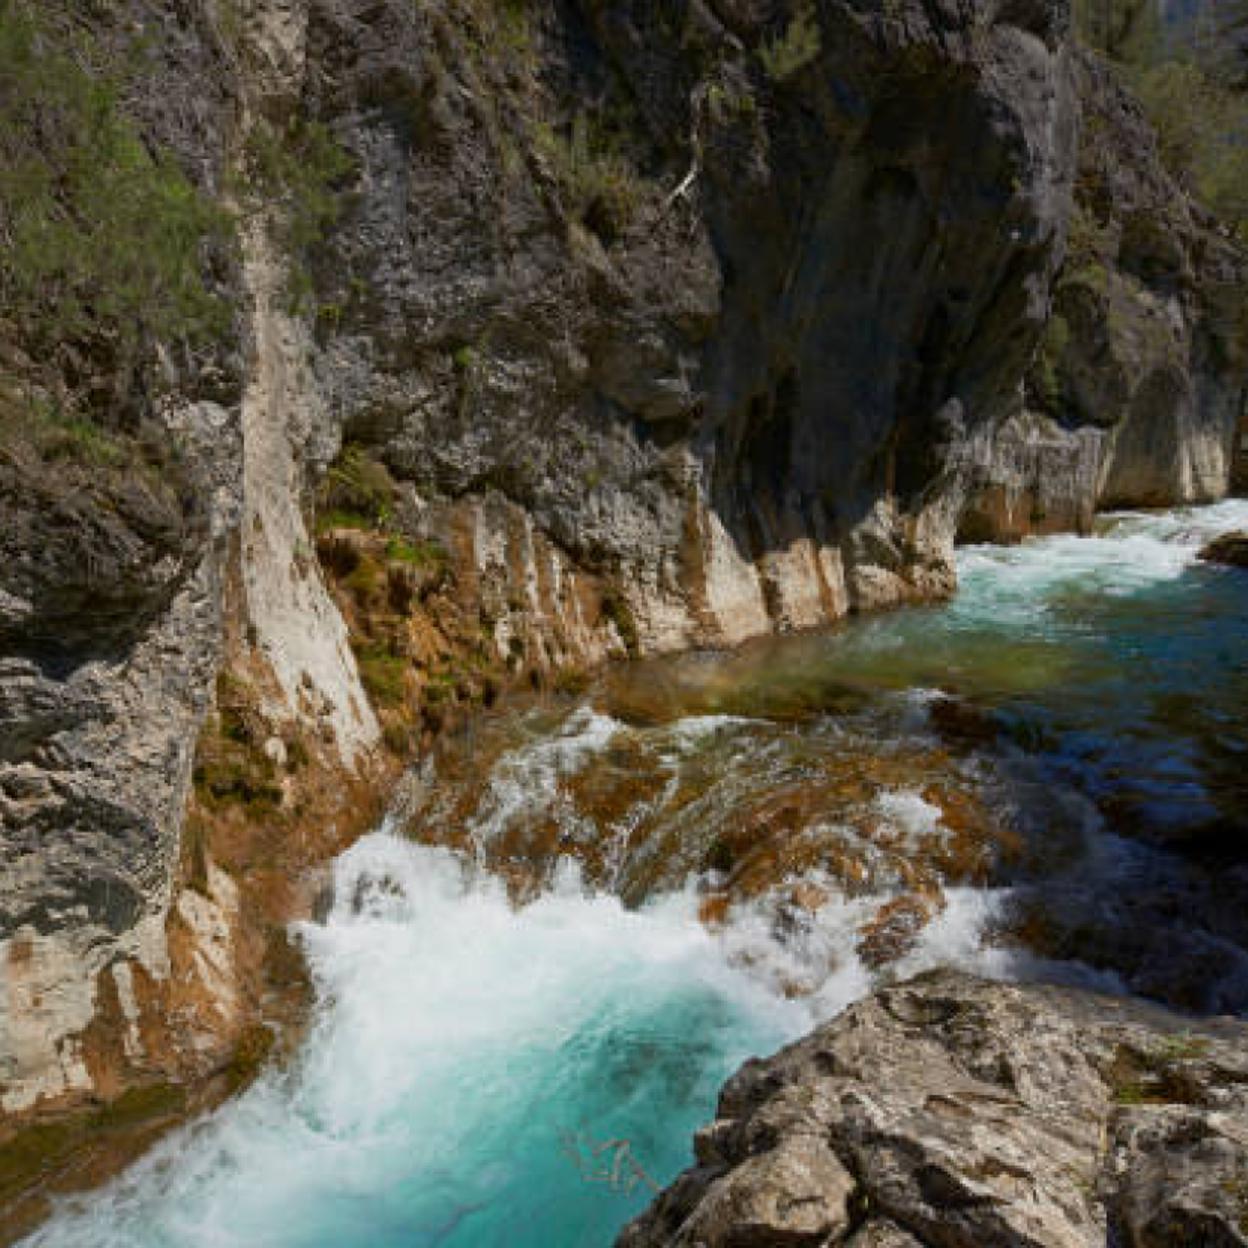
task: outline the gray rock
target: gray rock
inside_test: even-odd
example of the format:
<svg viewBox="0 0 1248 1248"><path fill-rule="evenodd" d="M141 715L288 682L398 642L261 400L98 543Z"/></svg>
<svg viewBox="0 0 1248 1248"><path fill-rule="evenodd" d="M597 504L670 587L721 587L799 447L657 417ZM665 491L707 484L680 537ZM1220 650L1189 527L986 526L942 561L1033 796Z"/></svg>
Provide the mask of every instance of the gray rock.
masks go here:
<svg viewBox="0 0 1248 1248"><path fill-rule="evenodd" d="M1053 286L1051 316L1020 401L1028 409L974 449L972 500L962 524L967 538L1013 540L1029 533L1088 528L1095 509L1207 502L1241 487L1248 460L1243 399L1248 388L1248 352L1243 348L1248 267L1244 255L1165 169L1148 119L1112 70L1085 49L1074 58L1082 136L1065 260Z"/></svg>
<svg viewBox="0 0 1248 1248"><path fill-rule="evenodd" d="M861 1248L890 1246L1089 1248L1111 1242L1142 1246L1248 1243L1248 1024L1225 1022L1192 1023L1154 1007L1057 988L995 984L945 970L881 991L772 1058L747 1062L723 1089L715 1125L699 1136L697 1167L681 1176L618 1240L622 1248L681 1244L846 1243ZM772 1211L810 1210L810 1222L787 1224Z"/></svg>
<svg viewBox="0 0 1248 1248"><path fill-rule="evenodd" d="M347 442L387 465L412 524L452 552L465 615L488 616L496 645L550 666L738 640L952 592L952 543L969 495L996 535L1009 517L1084 528L1092 501L1209 496L1223 489L1226 416L1243 397L1238 348L1214 324L1236 324L1238 256L1158 173L1143 118L1095 65L1073 57L1064 0L818 0L818 40L783 68L770 55L805 7L794 0L557 0L499 7L484 0L136 0L88 6L45 4L110 55L142 55L124 100L152 148L171 150L204 190L223 192L257 123L320 122L354 158L329 236L293 257L259 212L247 219L238 253L207 258L237 323L211 350L155 346L114 423L136 458L121 471L67 472L21 448L0 459L0 950L24 1005L0 1016L0 1106L14 1116L100 1094L82 1046L112 980L118 1009L141 1008L127 974L167 975L166 920L180 895L198 939L231 940L228 879L207 899L176 890L191 758L229 634L282 716L339 748L348 771L373 747L379 729L358 679L345 625L322 583L304 524L316 481ZM770 1186L816 1184L796 1206L726 1187L718 1223L740 1216L780 1237L843 1235L862 1215L838 1195L853 1157L809 1143L770 1160ZM1076 158L1103 183L1107 285L1067 280L1056 305L1077 328L1053 368L1079 414L1042 409L1031 374L1068 228ZM932 1172L922 1184L896 1160L899 1209L961 1180ZM1086 117L1103 112L1113 143L1076 150L1077 85ZM307 269L306 309L290 310L289 269ZM232 996L228 959L211 965L214 994ZM115 394L114 377L88 377L93 392ZM21 361L0 324L0 360Z"/></svg>

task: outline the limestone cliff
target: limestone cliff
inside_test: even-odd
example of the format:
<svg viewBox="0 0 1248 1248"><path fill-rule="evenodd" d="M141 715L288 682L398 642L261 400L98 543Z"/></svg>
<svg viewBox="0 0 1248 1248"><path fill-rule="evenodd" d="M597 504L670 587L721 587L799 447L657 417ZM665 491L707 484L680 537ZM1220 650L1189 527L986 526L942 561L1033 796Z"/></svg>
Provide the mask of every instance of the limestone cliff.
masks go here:
<svg viewBox="0 0 1248 1248"><path fill-rule="evenodd" d="M153 333L122 370L112 330L79 326L44 353L21 324L3 321L0 408L0 966L0 1202L31 1189L117 1121L111 1109L139 1090L139 1120L184 1104L183 1087L228 1089L247 1073L301 988L283 925L311 904L317 865L375 818L405 760L449 717L515 681L540 682L610 657L724 643L950 593L953 541L972 495L971 530L1008 535L1018 496L1057 494L1050 523L1082 524L1095 501L1165 501L1178 470L1173 497L1207 497L1227 488L1229 425L1243 409L1242 341L1208 310L1237 258L1155 168L1139 115L1070 43L1064 4L962 0L628 0L133 0L113 6L45 5L56 31L98 56L140 57L119 96L147 150L164 153L232 220L231 240L205 248L204 271L228 319L208 344ZM1088 248L1107 265L1104 282L1075 265ZM1102 171L1095 229L1088 225L1091 167ZM1123 345L1161 352L1145 370Z"/></svg>
<svg viewBox="0 0 1248 1248"><path fill-rule="evenodd" d="M1067 250L1053 287L1051 314L1015 413L980 451L974 499L962 517L965 537L1013 540L1030 532L1087 531L1097 509L1168 506L1223 498L1233 478L1240 489L1248 466L1248 270L1243 252L1166 171L1145 115L1110 67L1083 51L1074 63L1082 131Z"/></svg>

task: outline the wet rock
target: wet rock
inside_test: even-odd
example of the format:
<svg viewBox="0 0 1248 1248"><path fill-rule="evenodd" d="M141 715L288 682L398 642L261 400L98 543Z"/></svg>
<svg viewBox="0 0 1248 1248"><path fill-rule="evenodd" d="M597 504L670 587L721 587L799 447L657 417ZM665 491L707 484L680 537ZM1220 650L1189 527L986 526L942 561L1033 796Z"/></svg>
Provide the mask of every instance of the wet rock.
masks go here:
<svg viewBox="0 0 1248 1248"><path fill-rule="evenodd" d="M745 1160L703 1191L695 1182L676 1186L656 1204L654 1215L668 1248L713 1248L717 1245L762 1245L787 1246L818 1245L837 1240L851 1225L849 1202L855 1190L855 1180L827 1144L815 1136L796 1136ZM620 1239L622 1245L642 1244L651 1241L630 1239L627 1234Z"/></svg>
<svg viewBox="0 0 1248 1248"><path fill-rule="evenodd" d="M874 970L904 956L913 949L923 929L943 905L940 900L907 893L886 903L869 922L860 929L860 938L857 948L863 963Z"/></svg>
<svg viewBox="0 0 1248 1248"><path fill-rule="evenodd" d="M1239 567L1248 568L1248 532L1236 531L1219 536L1207 544L1199 553L1199 558L1204 561Z"/></svg>
<svg viewBox="0 0 1248 1248"><path fill-rule="evenodd" d="M883 990L769 1059L748 1062L723 1088L716 1125L699 1137L698 1166L682 1175L617 1241L625 1248L700 1242L708 1248L749 1243L847 1243L859 1248L1023 1246L1099 1248L1108 1240L1153 1248L1248 1242L1248 1025L1223 1021L1200 1024L1136 1003L1056 988L1005 986L944 970ZM759 1208L780 1209L785 1195L824 1216L822 1239L754 1237L747 1219ZM820 1163L793 1166L791 1149ZM833 1208L850 1212L846 1224L828 1216Z"/></svg>
<svg viewBox="0 0 1248 1248"><path fill-rule="evenodd" d="M850 1237L846 1242L850 1248L922 1248L921 1241L890 1220L886 1219L872 1218Z"/></svg>

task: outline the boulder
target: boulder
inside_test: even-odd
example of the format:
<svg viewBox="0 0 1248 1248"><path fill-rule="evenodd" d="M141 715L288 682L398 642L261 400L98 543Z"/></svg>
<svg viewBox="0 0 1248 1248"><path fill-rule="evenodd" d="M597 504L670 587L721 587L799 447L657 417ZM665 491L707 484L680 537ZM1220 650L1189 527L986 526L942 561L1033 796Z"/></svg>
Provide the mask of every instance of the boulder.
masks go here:
<svg viewBox="0 0 1248 1248"><path fill-rule="evenodd" d="M1248 568L1248 532L1240 530L1223 534L1206 544L1199 553L1199 558L1203 561L1244 568Z"/></svg>
<svg viewBox="0 0 1248 1248"><path fill-rule="evenodd" d="M697 1135L697 1162L620 1235L619 1248L733 1248L738 1245L853 1245L857 1248L1102 1248L1107 1242L1145 1248L1248 1245L1248 1025L1224 1020L1198 1023L1141 1003L1053 987L1008 985L941 970L880 991L771 1058L747 1062L722 1090L716 1121Z"/></svg>

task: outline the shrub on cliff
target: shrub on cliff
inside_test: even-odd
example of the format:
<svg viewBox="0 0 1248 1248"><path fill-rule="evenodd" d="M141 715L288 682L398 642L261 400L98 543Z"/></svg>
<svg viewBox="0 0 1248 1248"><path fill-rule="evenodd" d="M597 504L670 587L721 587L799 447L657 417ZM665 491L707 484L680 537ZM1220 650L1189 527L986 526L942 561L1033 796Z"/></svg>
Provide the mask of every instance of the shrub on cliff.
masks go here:
<svg viewBox="0 0 1248 1248"><path fill-rule="evenodd" d="M243 193L253 198L253 206L275 211L280 219L282 241L296 260L322 239L342 211L342 201L337 190L338 182L354 169L354 161L326 125L296 117L285 127L274 127L266 121L257 122L248 135Z"/></svg>
<svg viewBox="0 0 1248 1248"><path fill-rule="evenodd" d="M801 4L793 14L782 34L764 43L759 50L759 57L767 74L773 81L782 82L790 78L816 58L821 50L821 36L813 5L808 2Z"/></svg>
<svg viewBox="0 0 1248 1248"><path fill-rule="evenodd" d="M119 377L119 394L135 367L157 341L203 339L228 324L228 309L208 290L202 270L205 239L224 234L230 226L224 211L198 192L168 153L150 149L120 107L120 68L102 66L91 40L54 26L17 0L0 1L0 281L0 302L15 334L33 357L52 362L67 345L89 346L92 361Z"/></svg>
<svg viewBox="0 0 1248 1248"><path fill-rule="evenodd" d="M1075 0L1075 27L1083 41L1120 67L1156 129L1163 161L1211 210L1248 242L1248 0L1232 0L1215 8L1207 6L1167 16L1146 0Z"/></svg>
<svg viewBox="0 0 1248 1248"><path fill-rule="evenodd" d="M1248 96L1221 83L1192 60L1172 60L1147 67L1132 76L1135 89L1157 129L1161 153L1167 165L1187 183L1215 214L1237 231L1242 241L1248 244Z"/></svg>

